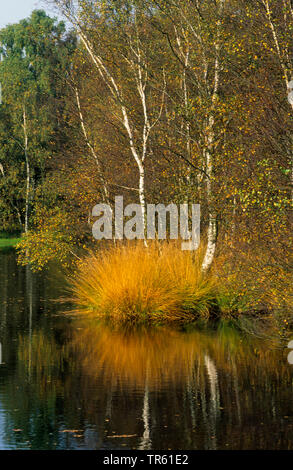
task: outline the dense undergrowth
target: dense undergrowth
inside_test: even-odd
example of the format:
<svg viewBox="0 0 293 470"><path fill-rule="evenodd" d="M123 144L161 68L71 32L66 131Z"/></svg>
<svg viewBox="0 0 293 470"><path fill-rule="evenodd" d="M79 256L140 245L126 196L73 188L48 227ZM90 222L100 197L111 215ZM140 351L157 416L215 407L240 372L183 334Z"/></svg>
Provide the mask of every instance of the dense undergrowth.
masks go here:
<svg viewBox="0 0 293 470"><path fill-rule="evenodd" d="M75 300L81 310L95 316L109 318L115 322L192 322L199 319L224 318L234 318L244 314L271 318L275 315L281 329L289 326L285 307L287 299L283 296L284 305L274 305L274 298L277 285L273 282L274 289L266 282L266 290L254 273L249 277L248 267L241 266L233 270L225 258L216 260L212 270L205 274L201 270L203 249L193 252L183 252L176 243L150 244L146 249L142 243L118 245L111 248L88 254L78 265L77 271L71 282ZM280 299L279 292L276 298Z"/></svg>

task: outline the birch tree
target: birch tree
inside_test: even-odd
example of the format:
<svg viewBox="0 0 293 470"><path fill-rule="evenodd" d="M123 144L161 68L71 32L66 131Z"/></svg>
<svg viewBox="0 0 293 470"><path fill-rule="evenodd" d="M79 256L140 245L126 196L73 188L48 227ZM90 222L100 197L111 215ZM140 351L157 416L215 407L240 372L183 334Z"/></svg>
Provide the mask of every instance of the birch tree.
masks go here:
<svg viewBox="0 0 293 470"><path fill-rule="evenodd" d="M0 155L2 174L0 185L5 197L18 223L10 225L27 234L32 225L30 220L36 200L36 192L43 184L45 177L45 170L51 157L58 147L57 141L61 133L58 120L62 114L60 97L61 81L57 79L58 74L65 71L70 53L70 49L74 50L74 39L68 39L64 37L65 27L63 23L56 24L55 20L48 17L44 11L35 10L29 19L22 20L19 24L10 25L0 31L0 78L2 93L0 120ZM7 206L3 210L3 219L11 217Z"/></svg>
<svg viewBox="0 0 293 470"><path fill-rule="evenodd" d="M147 40L148 28L146 24L142 4L138 2L109 2L100 1L93 4L89 1L73 3L61 0L56 0L55 4L74 27L100 78L108 88L109 104L114 103L115 108L114 117L122 125L127 136L129 149L138 171L138 191L142 216L145 224L145 213L146 197L145 182L146 162L151 152L151 136L162 115L165 89L164 82L164 73L162 72L161 88L158 97L154 100L154 89L152 85L151 73L156 73L150 66L151 58L155 57L151 48L155 45ZM140 106L140 113L143 119L135 119L133 93L131 86L135 87Z"/></svg>
<svg viewBox="0 0 293 470"><path fill-rule="evenodd" d="M196 125L197 129L193 137L195 144L201 151L201 166L199 175L203 175L206 183L205 198L208 213L207 246L201 269L206 272L213 262L217 240L217 215L215 211L213 200L214 160L214 156L217 139L216 135L218 96L221 84L221 71L223 67L224 60L222 48L224 39L221 34L225 0L218 0L214 2L187 1L183 2L177 0L153 1L169 20L172 26L171 30L163 32L167 39L173 53L181 65L183 71L184 107L190 106L194 110L193 119L197 121ZM186 128L186 143L190 159L191 148L190 123Z"/></svg>
<svg viewBox="0 0 293 470"><path fill-rule="evenodd" d="M30 208L31 186L31 170L28 145L28 139L27 122L26 107L24 103L23 110L23 121L22 128L23 126L24 145L23 147L25 156L26 176L26 185L25 208L25 219L24 230L26 234L29 229L29 214Z"/></svg>
<svg viewBox="0 0 293 470"><path fill-rule="evenodd" d="M273 50L277 57L282 74L284 95L285 99L293 88L293 42L292 38L293 32L293 5L291 0L281 0L277 2L270 0L261 0L261 4L263 8L265 16L265 20L264 24L270 29L272 41ZM289 139L289 155L291 170L291 200L293 204L293 132L292 129ZM291 109L293 113L293 101L288 100L288 104Z"/></svg>
<svg viewBox="0 0 293 470"><path fill-rule="evenodd" d="M86 144L96 164L97 169L103 192L103 196L104 200L107 204L110 204L109 191L107 182L105 178L104 172L102 167L102 163L92 143L89 138L84 117L83 111L81 106L80 95L77 85L75 84L73 88L74 93L76 98L76 102L80 124L84 138Z"/></svg>

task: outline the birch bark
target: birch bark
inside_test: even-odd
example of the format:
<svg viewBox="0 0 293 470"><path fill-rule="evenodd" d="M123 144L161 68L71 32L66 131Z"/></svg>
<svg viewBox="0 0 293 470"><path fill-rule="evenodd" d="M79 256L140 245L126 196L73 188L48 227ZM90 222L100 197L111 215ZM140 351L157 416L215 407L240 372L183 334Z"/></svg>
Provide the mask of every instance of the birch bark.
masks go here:
<svg viewBox="0 0 293 470"><path fill-rule="evenodd" d="M26 109L24 104L23 109L23 123L24 145L25 160L26 166L26 187L25 210L25 222L24 227L25 233L27 233L29 229L29 216L30 202L31 180L31 175L30 162L28 152L28 143L27 122Z"/></svg>

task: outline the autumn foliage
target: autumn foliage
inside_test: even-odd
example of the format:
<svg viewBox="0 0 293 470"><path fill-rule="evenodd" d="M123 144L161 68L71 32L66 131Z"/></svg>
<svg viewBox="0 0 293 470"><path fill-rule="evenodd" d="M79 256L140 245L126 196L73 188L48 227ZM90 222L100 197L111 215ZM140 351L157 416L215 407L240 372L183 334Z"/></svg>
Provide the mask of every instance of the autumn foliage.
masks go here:
<svg viewBox="0 0 293 470"><path fill-rule="evenodd" d="M147 203L199 203L201 207L201 237L206 251L199 256L207 272L215 272L223 285L220 303L224 312L272 311L289 321L292 290L292 105L287 98L293 74L292 50L293 13L291 0L209 0L202 2L187 0L115 0L82 1L77 12L74 1L52 0L72 28L69 32L41 12L34 13L31 19L2 31L1 36L3 60L0 65L3 100L0 110L0 217L3 228L25 232L19 245L20 261L24 264L31 261L40 270L56 259L66 266L87 255L89 249L97 251L91 230L95 219L92 215L93 206L101 201L113 206L115 196L123 195L125 203L139 203L144 210ZM146 296L138 296L139 310L158 312L181 305L181 286L171 301L160 282L167 280L160 262L152 272L154 283L147 268L143 274L154 291L161 290L151 308ZM113 297L117 288L122 304L135 297L135 282L142 283L134 264L129 265L134 277L131 281L126 273L118 270L118 256L127 256L121 247L111 254L117 285L112 291ZM93 255L88 274L97 277L96 268L101 257L105 271L99 273L107 284L106 254ZM119 275L133 284L124 299ZM175 254L179 270L185 255ZM169 271L170 289L174 295L174 281ZM23 96L25 91L26 118L24 127ZM110 286L103 294L109 304ZM165 246L161 258L168 264ZM151 255L141 250L142 261ZM81 272L86 273L86 261Z"/></svg>

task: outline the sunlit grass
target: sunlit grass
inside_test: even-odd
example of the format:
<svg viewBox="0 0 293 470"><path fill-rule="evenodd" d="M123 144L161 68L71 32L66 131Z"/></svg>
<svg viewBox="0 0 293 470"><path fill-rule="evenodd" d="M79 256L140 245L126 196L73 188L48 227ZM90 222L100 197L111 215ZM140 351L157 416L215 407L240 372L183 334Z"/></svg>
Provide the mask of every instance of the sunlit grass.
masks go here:
<svg viewBox="0 0 293 470"><path fill-rule="evenodd" d="M19 238L0 238L0 249L10 248L11 247L15 247L20 240Z"/></svg>
<svg viewBox="0 0 293 470"><path fill-rule="evenodd" d="M176 243L150 244L147 249L141 242L113 247L100 253L92 253L80 263L78 273L72 281L73 292L78 305L98 316L111 318L115 321L191 321L197 318L208 318L215 308L216 290L216 281L212 275L204 276L201 271L202 252L184 252Z"/></svg>
<svg viewBox="0 0 293 470"><path fill-rule="evenodd" d="M10 233L5 231L1 231L3 232L0 232L0 249L7 249L15 247L20 240L19 235L18 233Z"/></svg>

